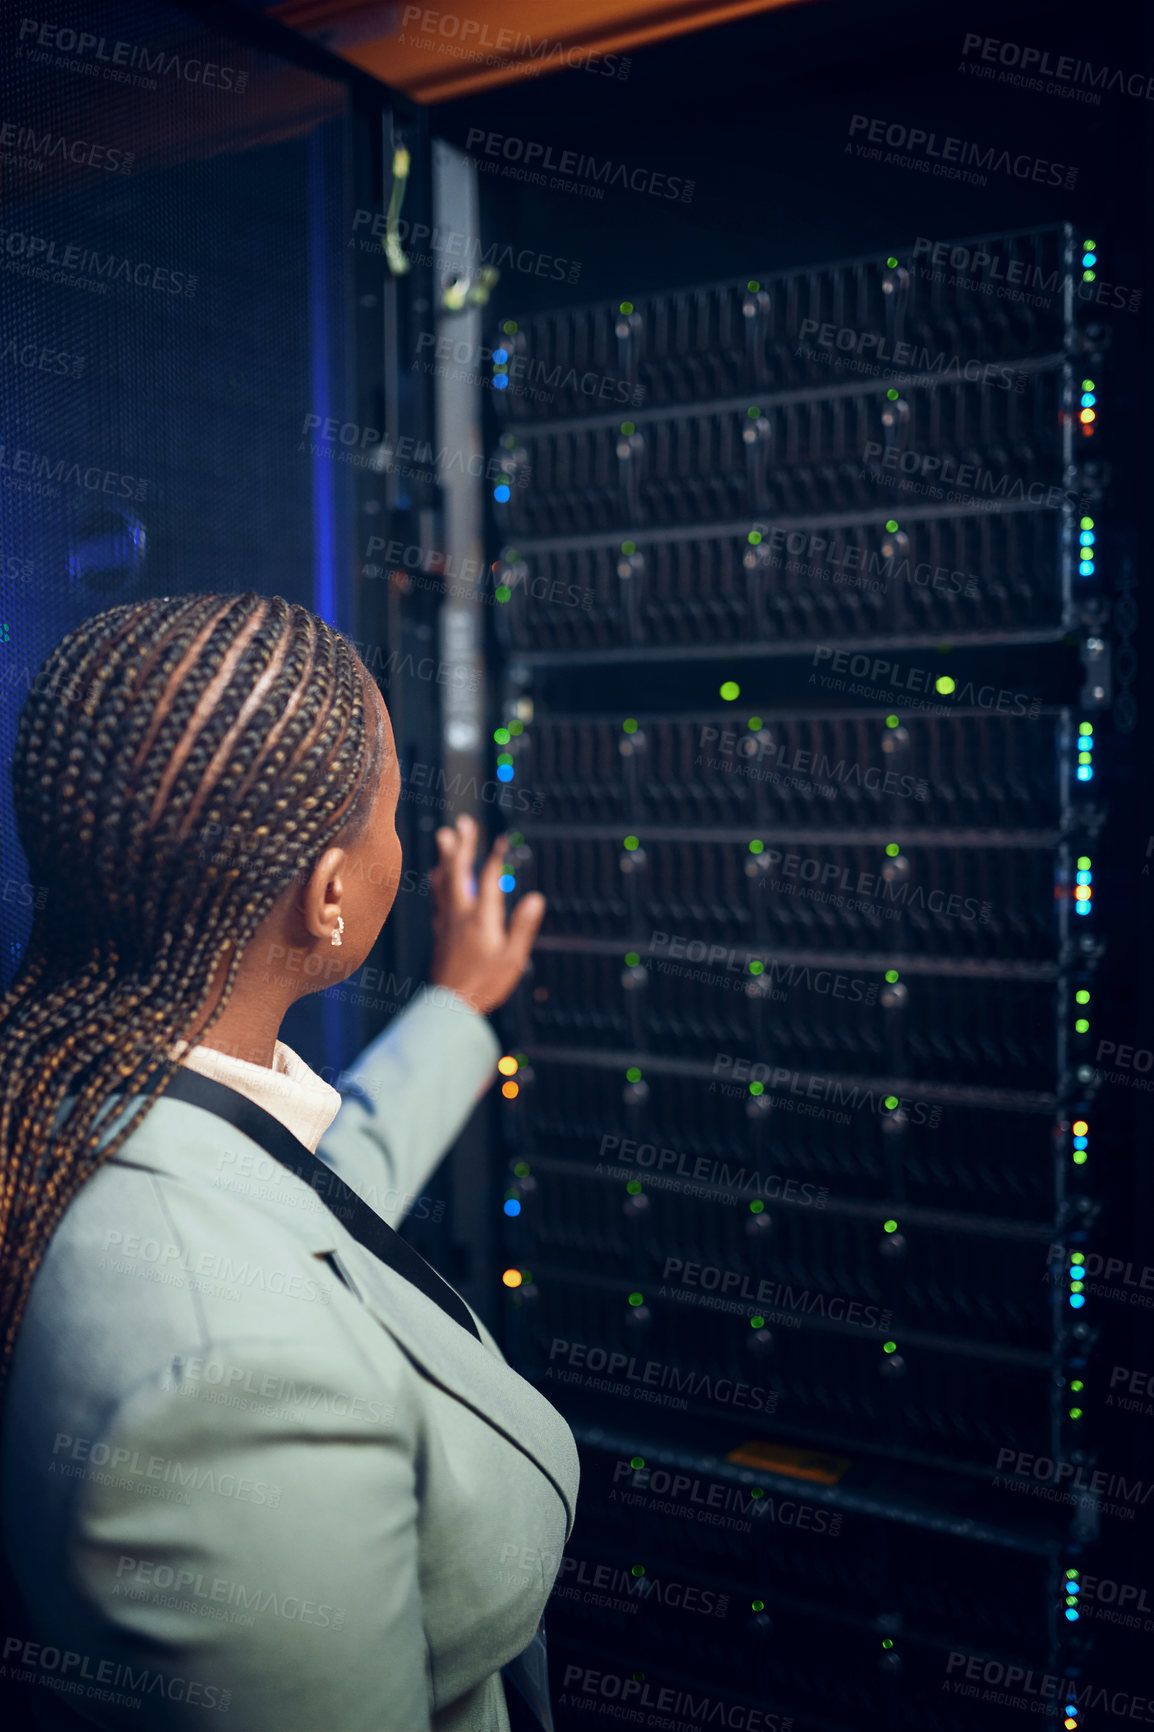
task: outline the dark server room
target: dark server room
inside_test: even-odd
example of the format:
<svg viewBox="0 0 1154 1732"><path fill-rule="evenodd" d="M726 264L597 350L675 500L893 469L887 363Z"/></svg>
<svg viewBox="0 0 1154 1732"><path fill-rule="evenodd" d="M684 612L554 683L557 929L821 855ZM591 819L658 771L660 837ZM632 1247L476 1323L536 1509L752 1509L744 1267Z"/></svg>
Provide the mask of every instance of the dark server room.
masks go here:
<svg viewBox="0 0 1154 1732"><path fill-rule="evenodd" d="M435 981L438 831L473 816L480 857L502 836L501 911L542 893L546 912L521 981L487 1014L499 1055L443 1154L389 1219L571 1433L580 1482L563 1541L534 1541L499 1470L478 1483L494 1521L420 1564L414 1663L428 1686L423 1719L394 1682L390 1600L371 1601L350 1654L280 1617L287 1713L249 1649L192 1602L147 1588L55 1628L21 1583L23 1527L10 1540L1 1677L19 1727L189 1728L212 1722L191 1696L85 1692L89 1654L200 1676L239 1732L602 1732L618 1726L753 1732L1078 1732L1154 1723L1154 1114L1154 721L1143 680L1153 614L1142 593L1150 446L1154 13L1128 4L810 0L280 0L276 5L47 0L2 22L0 414L3 983L13 993L35 922L55 909L17 834L11 778L38 669L67 632L121 604L252 592L309 609L352 642L392 721L403 868L388 921L360 966L325 987L328 946L280 957L310 979L284 1017L284 1040L348 1102L358 1056ZM477 1709L440 1672L442 1576L478 1625L484 1600L531 1594L548 1681L526 1693L495 1637L467 1680L507 1676ZM182 1561L223 1578L208 1538L166 1548L162 1525L134 1542L158 1586ZM310 1554L287 1509L276 1524L303 1594ZM415 1473L418 1503L440 1447L429 1424ZM378 1680L362 1699L335 1681L351 1667ZM281 1592L275 1568L252 1552L252 1583ZM349 1532L327 1530L338 1581Z"/></svg>

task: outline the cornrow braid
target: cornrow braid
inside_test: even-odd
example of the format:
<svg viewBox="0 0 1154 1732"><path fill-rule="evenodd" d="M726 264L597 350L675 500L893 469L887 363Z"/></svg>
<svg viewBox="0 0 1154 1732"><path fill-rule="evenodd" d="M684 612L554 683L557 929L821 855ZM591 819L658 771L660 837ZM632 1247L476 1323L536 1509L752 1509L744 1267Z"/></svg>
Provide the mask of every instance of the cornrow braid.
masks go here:
<svg viewBox="0 0 1154 1732"><path fill-rule="evenodd" d="M177 1069L176 1042L202 1040L229 1002L243 950L282 892L306 873L337 833L352 838L367 812L377 747L369 709L369 678L349 641L300 605L248 593L151 599L115 607L82 623L59 644L40 671L21 713L13 769L17 824L34 883L46 887L17 977L0 1007L0 1391L4 1384L31 1286L55 1228L83 1184L133 1133ZM223 966L223 990L201 1024ZM116 1116L115 1101L146 1097Z"/></svg>

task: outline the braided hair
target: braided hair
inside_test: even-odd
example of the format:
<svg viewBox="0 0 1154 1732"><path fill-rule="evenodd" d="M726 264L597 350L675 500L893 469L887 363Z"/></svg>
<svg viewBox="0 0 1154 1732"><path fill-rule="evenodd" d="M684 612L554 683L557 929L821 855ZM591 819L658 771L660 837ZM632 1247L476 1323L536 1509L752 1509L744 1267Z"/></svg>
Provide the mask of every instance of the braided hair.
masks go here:
<svg viewBox="0 0 1154 1732"><path fill-rule="evenodd" d="M12 775L18 827L34 884L46 888L16 980L0 1004L0 1384L5 1380L31 1285L59 1219L85 1182L132 1134L178 1068L175 1042L203 1038L229 1001L242 952L283 891L307 873L336 834L351 840L368 813L381 741L369 715L370 679L349 642L300 605L250 592L147 599L106 610L69 633L45 662L21 713ZM115 1096L147 1095L123 1124L101 1123Z"/></svg>

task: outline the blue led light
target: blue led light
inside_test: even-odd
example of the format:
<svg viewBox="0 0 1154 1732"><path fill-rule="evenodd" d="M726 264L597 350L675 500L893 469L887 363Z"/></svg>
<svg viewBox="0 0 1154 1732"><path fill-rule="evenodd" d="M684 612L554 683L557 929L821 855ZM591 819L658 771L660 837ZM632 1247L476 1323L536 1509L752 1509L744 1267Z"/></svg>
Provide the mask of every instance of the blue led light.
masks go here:
<svg viewBox="0 0 1154 1732"><path fill-rule="evenodd" d="M510 487L506 484L502 483L495 487L493 491L493 496L496 501L503 503L508 501L511 496L511 492Z"/></svg>
<svg viewBox="0 0 1154 1732"><path fill-rule="evenodd" d="M1083 546L1093 546L1095 541L1094 531L1082 531L1080 534L1080 544Z"/></svg>
<svg viewBox="0 0 1154 1732"><path fill-rule="evenodd" d="M1070 1621L1079 1621L1079 1612L1074 1608L1067 1608L1065 1612L1066 1619Z"/></svg>
<svg viewBox="0 0 1154 1732"><path fill-rule="evenodd" d="M1080 564L1079 569L1080 575L1085 576L1089 576L1094 574L1095 568L1093 563L1087 560L1083 560Z"/></svg>
<svg viewBox="0 0 1154 1732"><path fill-rule="evenodd" d="M1096 394L1092 392L1086 392L1081 395L1081 406L1086 407L1093 406L1096 402Z"/></svg>
<svg viewBox="0 0 1154 1732"><path fill-rule="evenodd" d="M507 388L509 381L507 375L496 375L492 382L494 388L499 390Z"/></svg>
<svg viewBox="0 0 1154 1732"><path fill-rule="evenodd" d="M507 893L511 891L515 885L515 879L512 874L507 873L503 873L498 880L498 885L501 890Z"/></svg>
<svg viewBox="0 0 1154 1732"><path fill-rule="evenodd" d="M497 766L496 773L497 779L503 782L508 782L512 780L514 775L514 769L512 765L508 764L501 764Z"/></svg>
<svg viewBox="0 0 1154 1732"><path fill-rule="evenodd" d="M521 1204L518 1200L510 1199L505 1201L503 1208L505 1216L515 1217L519 1215L521 1211Z"/></svg>
<svg viewBox="0 0 1154 1732"><path fill-rule="evenodd" d="M1097 256L1093 251L1088 251L1083 256L1082 263L1084 267L1092 267L1097 261Z"/></svg>
<svg viewBox="0 0 1154 1732"><path fill-rule="evenodd" d="M1092 779L1093 771L1091 766L1086 765L1077 767L1077 779L1081 781L1087 781Z"/></svg>
<svg viewBox="0 0 1154 1732"><path fill-rule="evenodd" d="M1077 1149L1085 1149L1088 1145L1088 1137L1073 1137L1073 1146Z"/></svg>
<svg viewBox="0 0 1154 1732"><path fill-rule="evenodd" d="M1068 1596L1072 1596L1077 1595L1080 1591L1080 1583L1073 1581L1067 1581L1065 1585L1065 1591Z"/></svg>
<svg viewBox="0 0 1154 1732"><path fill-rule="evenodd" d="M1075 1309L1079 1309L1083 1307L1085 1302L1085 1298L1083 1294L1070 1294L1068 1300L1070 1307Z"/></svg>
<svg viewBox="0 0 1154 1732"><path fill-rule="evenodd" d="M1075 904L1075 912L1080 915L1088 915L1090 911L1090 905L1087 901Z"/></svg>
<svg viewBox="0 0 1154 1732"><path fill-rule="evenodd" d="M508 358L508 353L504 348L500 348L493 352L493 361L497 364L503 364L507 362Z"/></svg>
<svg viewBox="0 0 1154 1732"><path fill-rule="evenodd" d="M1076 883L1080 885L1086 885L1092 883L1092 875L1090 871L1086 870L1081 870L1076 872Z"/></svg>

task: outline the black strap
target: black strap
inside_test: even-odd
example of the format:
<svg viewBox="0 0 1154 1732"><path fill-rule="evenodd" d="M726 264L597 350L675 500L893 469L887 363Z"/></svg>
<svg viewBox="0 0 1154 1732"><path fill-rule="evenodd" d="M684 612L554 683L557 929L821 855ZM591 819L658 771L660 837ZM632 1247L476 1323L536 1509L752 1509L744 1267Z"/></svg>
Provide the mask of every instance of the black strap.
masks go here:
<svg viewBox="0 0 1154 1732"><path fill-rule="evenodd" d="M475 1322L461 1298L406 1241L316 1155L262 1107L228 1086L183 1067L163 1092L162 1099L178 1100L218 1115L305 1182L366 1250L421 1290L451 1318L480 1341Z"/></svg>

